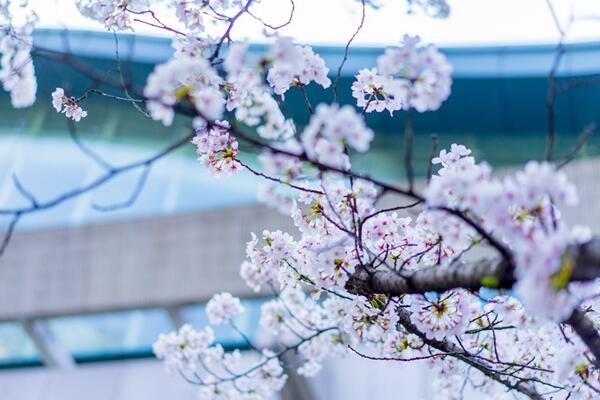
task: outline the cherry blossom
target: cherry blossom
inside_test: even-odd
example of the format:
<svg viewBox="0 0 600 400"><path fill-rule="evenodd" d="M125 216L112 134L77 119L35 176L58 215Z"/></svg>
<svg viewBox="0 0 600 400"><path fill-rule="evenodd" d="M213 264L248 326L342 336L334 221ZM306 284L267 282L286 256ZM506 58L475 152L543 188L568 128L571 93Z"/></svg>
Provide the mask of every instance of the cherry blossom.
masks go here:
<svg viewBox="0 0 600 400"><path fill-rule="evenodd" d="M295 45L290 38L279 38L275 43L271 52L272 62L272 66L268 71L267 79L276 94L281 95L285 93L291 86L300 85L307 85L313 80L324 88L330 87L331 82L327 75L329 70L326 66L322 58L315 54L309 46L303 47Z"/></svg>
<svg viewBox="0 0 600 400"><path fill-rule="evenodd" d="M158 358L164 361L168 371L173 373L188 366L196 363L195 359L198 355L207 350L214 340L214 331L209 327L205 327L199 331L193 329L191 325L185 324L178 331L160 335L160 336L153 346L153 351Z"/></svg>
<svg viewBox="0 0 600 400"><path fill-rule="evenodd" d="M4 90L10 93L12 106L16 108L30 107L35 102L37 87L34 65L30 54L33 42L32 35L33 30L38 21L37 13L29 6L27 1L19 2L22 4L16 4L8 1L0 4L0 81Z"/></svg>
<svg viewBox="0 0 600 400"><path fill-rule="evenodd" d="M384 55L377 57L377 68L361 70L352 86L354 97L358 100L357 105L369 112L387 109L390 113L402 109L414 109L420 112L431 110L437 110L450 94L452 68L444 55L431 45L425 46L420 46L420 37L405 36L402 47L392 47L386 49Z"/></svg>
<svg viewBox="0 0 600 400"><path fill-rule="evenodd" d="M370 69L364 69L360 70L356 77L356 81L352 85L352 94L357 100L357 105L368 113L373 111L380 112L387 109L391 112L403 108L399 98L398 99L391 93L387 93L384 89L384 84L390 80L379 74L375 68Z"/></svg>
<svg viewBox="0 0 600 400"><path fill-rule="evenodd" d="M323 163L343 169L349 168L349 158L345 151L346 145L360 152L366 152L374 136L373 131L366 126L361 116L356 113L352 107L320 104L317 108L308 125L301 134L301 139L303 147L309 157Z"/></svg>
<svg viewBox="0 0 600 400"><path fill-rule="evenodd" d="M290 179L296 179L300 177L303 165L301 161L296 157L276 152L267 149L261 153L258 158L265 171L271 175L283 175ZM274 146L276 149L283 150L292 154L301 154L301 145L296 139L289 139L281 144L277 144Z"/></svg>
<svg viewBox="0 0 600 400"><path fill-rule="evenodd" d="M137 12L149 9L154 0L77 0L76 4L81 14L84 16L102 23L109 29L113 29L118 31L129 30L133 30L132 25L132 19L129 14L128 10L138 11Z"/></svg>
<svg viewBox="0 0 600 400"><path fill-rule="evenodd" d="M83 118L87 116L87 111L85 111L78 105L77 100L78 99L66 97L63 88L57 88L52 94L52 104L56 111L60 113L64 113L67 118L71 118L73 121L78 122Z"/></svg>
<svg viewBox="0 0 600 400"><path fill-rule="evenodd" d="M240 43L236 42L229 47L227 55L224 62L224 68L228 75L228 80L239 75L243 69L245 65L246 60L246 56L249 45L246 43Z"/></svg>
<svg viewBox="0 0 600 400"><path fill-rule="evenodd" d="M437 298L429 300L424 296L415 296L411 303L411 320L429 339L443 339L447 337L463 333L469 321L469 315L467 307L466 296L455 292L441 293Z"/></svg>
<svg viewBox="0 0 600 400"><path fill-rule="evenodd" d="M73 121L78 122L83 118L87 116L87 112L85 111L79 106L75 104L71 104L69 105L65 105L63 112L67 118L71 118Z"/></svg>
<svg viewBox="0 0 600 400"><path fill-rule="evenodd" d="M205 57L213 44L213 39L208 36L196 36L192 34L189 34L184 36L178 35L173 38L172 46L175 51L173 56L174 58L187 57L193 58L198 57Z"/></svg>
<svg viewBox="0 0 600 400"><path fill-rule="evenodd" d="M235 138L229 135L229 123L226 121L216 121L214 125L209 129L205 128L201 128L196 131L196 135L191 142L197 146L197 153L202 164L205 165L214 176L230 175L238 171L241 167L236 158L238 151L238 143Z"/></svg>
<svg viewBox="0 0 600 400"><path fill-rule="evenodd" d="M172 0L176 15L179 21L183 23L185 27L195 32L200 32L204 31L204 24L203 13L205 12L206 4L202 3L191 2L186 0Z"/></svg>
<svg viewBox="0 0 600 400"><path fill-rule="evenodd" d="M223 81L205 59L182 56L157 66L148 78L144 93L148 99L147 108L152 118L161 122L166 126L171 126L174 116L173 106L180 101L189 100L203 117L211 121L221 118L224 108L225 101L219 87Z"/></svg>
<svg viewBox="0 0 600 400"><path fill-rule="evenodd" d="M61 88L56 88L56 90L51 94L52 98L52 104L55 109L57 112L61 112L65 103L66 97L63 89Z"/></svg>
<svg viewBox="0 0 600 400"><path fill-rule="evenodd" d="M239 299L234 297L229 293L221 293L213 296L206 306L206 312L210 323L217 325L229 322L234 317L243 312L243 308Z"/></svg>

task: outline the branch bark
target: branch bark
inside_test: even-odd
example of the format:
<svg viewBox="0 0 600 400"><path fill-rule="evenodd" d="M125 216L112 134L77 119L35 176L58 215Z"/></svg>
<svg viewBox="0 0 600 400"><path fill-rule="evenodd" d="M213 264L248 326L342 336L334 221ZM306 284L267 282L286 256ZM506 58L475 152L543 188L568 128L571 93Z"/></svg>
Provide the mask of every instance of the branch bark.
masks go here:
<svg viewBox="0 0 600 400"><path fill-rule="evenodd" d="M600 368L600 336L596 328L590 319L580 310L576 309L572 314L565 322L569 324L589 349L594 356L594 365L598 368Z"/></svg>
<svg viewBox="0 0 600 400"><path fill-rule="evenodd" d="M514 282L512 275L504 277L509 264L503 259L486 259L470 263L456 262L447 267L433 267L411 272L397 272L388 270L382 271L370 272L364 269L358 269L356 273L351 276L346 285L346 289L353 294L362 295L368 295L378 293L394 296L399 296L405 294L420 294L428 292L441 292L456 288L462 288L476 290L484 286L483 282L488 278L499 279L503 286L510 287Z"/></svg>
<svg viewBox="0 0 600 400"><path fill-rule="evenodd" d="M409 312L404 309L398 309L399 323L407 331L419 337L425 343L431 347L461 361L478 370L491 379L503 385L508 389L517 391L531 399L538 400L543 400L543 396L538 393L532 386L527 384L517 377L514 383L483 361L475 358L450 341L442 341L428 338L411 322Z"/></svg>
<svg viewBox="0 0 600 400"><path fill-rule="evenodd" d="M345 288L351 293L360 295L385 294L392 296L399 296L405 294L421 294L427 292L441 292L457 288L477 290L483 287L491 287L499 289L510 289L516 281L510 262L503 258L495 258L469 262L457 261L446 267L433 267L411 272L399 272L388 270L383 270L374 272L360 268L350 277ZM574 268L570 277L570 281L587 281L600 277L600 238L596 237L584 244L571 246L566 250L566 255L574 260Z"/></svg>

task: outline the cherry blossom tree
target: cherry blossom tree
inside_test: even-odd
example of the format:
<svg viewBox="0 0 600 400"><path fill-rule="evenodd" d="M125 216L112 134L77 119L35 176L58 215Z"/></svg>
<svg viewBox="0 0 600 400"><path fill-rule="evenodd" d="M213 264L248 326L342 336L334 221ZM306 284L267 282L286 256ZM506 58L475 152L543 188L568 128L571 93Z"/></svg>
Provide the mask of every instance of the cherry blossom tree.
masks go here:
<svg viewBox="0 0 600 400"><path fill-rule="evenodd" d="M31 203L23 208L0 209L0 214L13 217L1 247L7 247L14 227L27 214L50 208L98 187L127 171L146 168L181 146L196 146L200 164L216 177L248 172L265 179L259 197L292 219L297 230L252 233L239 274L251 289L276 294L262 306L260 324L275 337L271 346L258 347L235 325L234 318L245 311L239 300L228 293L215 294L206 307L210 325L228 324L238 331L255 354L247 360L239 351L227 352L216 342L212 327L185 327L157 338L153 351L168 369L201 388L202 399L264 399L281 390L286 381L285 353L298 354L297 373L307 376L317 375L325 359L354 353L370 359L409 362L425 360L437 371L435 398L455 399L467 384L482 393L483 398L588 399L600 397L600 317L599 310L600 242L586 226L569 226L561 217L561 208L578 206L577 189L560 169L576 155L577 147L565 158L552 163L554 134L553 121L554 77L561 52L550 75L548 148L546 160L531 161L514 173L499 178L486 163L477 162L468 148L458 143L433 155L427 182L415 182L412 165L412 114L436 111L451 94L452 66L438 48L411 35L382 52L374 65L364 65L350 87L340 87L339 79L353 40L362 28L368 7L384 6L373 0L358 0L363 13L336 73L312 49L278 33L294 18L294 0L285 3L288 22L274 27L254 11L259 0L76 0L81 15L103 23L108 31L133 31L137 24L150 25L173 37L174 56L154 69L142 89L123 83L81 62L74 56L34 46L31 35L38 18L26 1L0 0L1 81L15 108L31 106L37 96L33 55L66 63L75 70L121 92L117 95L92 88L82 93L69 93L58 87L51 95L53 108L76 123L95 110L84 110L86 98L96 95L131 104L157 123L170 127L178 114L193 118L192 131L149 158L121 166L104 165L105 173L90 183L42 203L15 178L15 186ZM367 152L376 134L364 122L364 114L404 112L406 183L401 185L358 172L352 166L352 154ZM248 58L248 44L231 36L238 19L251 17L263 25L271 46L258 61ZM281 99L292 90L301 93L311 118L302 129L282 111ZM409 12L424 12L436 18L449 16L450 6L443 0L406 0ZM313 86L333 93L333 102L312 105L306 87ZM258 153L259 168L252 167L238 143L243 142ZM337 104L340 91L350 91L356 104ZM121 206L134 202L147 174L143 174L133 196ZM217 37L206 34L208 25L222 29ZM391 207L381 207L383 196L395 202ZM583 130L582 141L594 130L590 125ZM178 22L165 24L166 17Z"/></svg>

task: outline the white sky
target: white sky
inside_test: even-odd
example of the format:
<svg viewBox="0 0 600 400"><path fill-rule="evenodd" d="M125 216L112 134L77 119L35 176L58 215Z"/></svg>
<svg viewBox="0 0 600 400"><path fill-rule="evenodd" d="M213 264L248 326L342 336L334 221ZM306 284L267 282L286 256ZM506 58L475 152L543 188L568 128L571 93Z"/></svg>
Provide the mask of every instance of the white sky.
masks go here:
<svg viewBox="0 0 600 400"><path fill-rule="evenodd" d="M383 7L379 10L368 9L365 25L353 43L367 45L383 45L398 42L405 33L418 34L426 41L442 45L468 45L535 43L555 43L558 38L558 33L545 0L449 0L452 10L449 19L434 19L420 14L406 15L406 2L399 0L382 0ZM294 37L298 42L317 44L344 44L355 30L360 20L360 2L356 0L296 0L296 11L293 23L280 32L285 35ZM551 0L564 26L572 14L576 20L569 31L567 42L600 40L600 0ZM31 0L41 18L41 27L67 27L73 29L102 29L102 26L79 16L72 0ZM252 10L271 24L279 24L285 21L289 14L290 4L288 0L262 0L261 4L255 5ZM244 17L232 34L235 39L247 38L255 42L264 41L261 25L249 17ZM138 24L135 32L146 34L162 34L156 29ZM164 22L171 24L169 18L165 18Z"/></svg>

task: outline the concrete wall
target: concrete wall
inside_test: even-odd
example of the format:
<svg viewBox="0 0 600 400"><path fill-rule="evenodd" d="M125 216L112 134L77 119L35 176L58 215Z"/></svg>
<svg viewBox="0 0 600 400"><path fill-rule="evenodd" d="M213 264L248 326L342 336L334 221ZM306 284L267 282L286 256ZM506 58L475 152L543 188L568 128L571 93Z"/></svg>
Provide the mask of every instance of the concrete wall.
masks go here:
<svg viewBox="0 0 600 400"><path fill-rule="evenodd" d="M246 297L255 295L239 277L239 267L245 256L245 245L253 231L259 234L265 229L291 227L291 221L260 205L165 217L15 234L4 256L0 258L0 320L151 306L165 306L204 301L217 291L227 291Z"/></svg>

